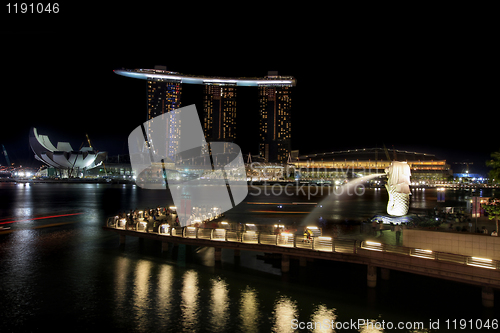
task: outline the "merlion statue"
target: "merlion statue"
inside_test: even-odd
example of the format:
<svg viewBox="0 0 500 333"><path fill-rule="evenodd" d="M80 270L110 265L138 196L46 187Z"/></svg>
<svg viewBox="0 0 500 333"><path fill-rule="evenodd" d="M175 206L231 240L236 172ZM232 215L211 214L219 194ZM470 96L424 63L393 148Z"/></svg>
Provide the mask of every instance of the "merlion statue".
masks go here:
<svg viewBox="0 0 500 333"><path fill-rule="evenodd" d="M410 182L410 177L411 173L409 165L405 162L398 162L394 161L385 171L387 173L388 179L386 186L389 195L389 199L387 209L387 213L394 216L402 216L407 214L409 208Z"/></svg>

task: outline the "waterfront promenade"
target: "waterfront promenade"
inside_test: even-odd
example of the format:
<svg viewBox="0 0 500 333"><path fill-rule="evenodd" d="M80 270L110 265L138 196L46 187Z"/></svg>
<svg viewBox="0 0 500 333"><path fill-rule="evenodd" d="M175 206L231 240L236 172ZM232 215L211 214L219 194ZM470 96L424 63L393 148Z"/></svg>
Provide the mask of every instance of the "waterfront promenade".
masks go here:
<svg viewBox="0 0 500 333"><path fill-rule="evenodd" d="M238 225L222 222L215 219L204 221L195 226L182 227L173 225L173 217L160 212L155 218L138 218L132 225L124 218L110 217L102 229L115 232L119 235L120 243L124 244L127 236L156 240L162 242L162 249L167 251L171 242L174 246L180 244L214 248L214 261L221 261L222 249L232 250L235 256L240 256L240 250L269 253L281 255L281 268L283 273L289 273L291 260L298 260L301 266L306 266L309 260L329 260L353 263L367 266L367 286L376 288L378 271L382 279L390 279L390 270L395 270L480 286L482 290L483 305L489 307L494 304L494 289L500 289L500 261L491 259L385 244L375 241L335 238L321 234L320 229L313 227L306 227L295 232L285 232L285 226L261 226L253 224ZM309 236L303 234L309 230Z"/></svg>

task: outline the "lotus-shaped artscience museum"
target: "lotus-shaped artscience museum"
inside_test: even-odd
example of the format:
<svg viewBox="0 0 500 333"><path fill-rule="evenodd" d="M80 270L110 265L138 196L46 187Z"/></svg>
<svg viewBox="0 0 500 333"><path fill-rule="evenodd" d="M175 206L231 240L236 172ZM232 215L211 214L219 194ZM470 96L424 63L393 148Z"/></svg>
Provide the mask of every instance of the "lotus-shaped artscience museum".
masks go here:
<svg viewBox="0 0 500 333"><path fill-rule="evenodd" d="M47 135L39 135L36 128L31 128L29 140L32 151L33 150L36 159L52 167L59 169L70 169L81 170L90 169L100 165L106 156L106 152L95 152L92 147L84 147L77 151L72 148L69 142L57 142L57 148L52 144Z"/></svg>

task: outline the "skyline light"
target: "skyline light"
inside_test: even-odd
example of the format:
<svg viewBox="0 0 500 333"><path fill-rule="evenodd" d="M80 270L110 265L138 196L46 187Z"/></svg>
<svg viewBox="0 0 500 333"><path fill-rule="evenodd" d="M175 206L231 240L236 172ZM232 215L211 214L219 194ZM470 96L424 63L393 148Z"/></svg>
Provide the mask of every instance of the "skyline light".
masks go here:
<svg viewBox="0 0 500 333"><path fill-rule="evenodd" d="M253 38L257 32L253 31L231 40L231 46L223 49L208 47L209 37L204 35L195 43L190 33L185 40L178 35L174 43L156 43L157 48L145 50L141 47L131 47L130 40L141 40L145 34L115 35L103 54L95 46L95 39L64 39L56 33L46 33L41 35L5 36L6 49L11 50L4 75L9 83L4 86L4 95L11 106L6 108L1 121L13 125L11 129L0 134L0 144L4 144L13 163L28 165L35 162L28 145L29 129L34 126L58 139L81 143L88 132L97 150L107 150L111 156L126 153L126 137L136 124L144 121L146 80L135 80L113 73L113 69L130 68L152 68L156 64L166 64L179 73L206 75L207 81L219 76L230 79L264 77L270 69L295 77L299 84L290 87L293 97L291 116L294 124L291 133L293 150L299 150L301 155L366 147L383 147L431 153L450 162L473 162L471 172L487 174L486 160L500 148L490 124L493 87L482 77L489 75L489 61L484 61L484 53L477 53L483 60L475 62L472 57L449 52L441 48L428 55L423 44L415 53L414 44L404 52L385 46L368 53L342 47L335 53L325 51L320 42L304 48L304 42L291 35L283 40ZM259 109L257 89L239 85L238 98L247 102L238 104L236 123L238 131L237 140L244 153L258 154L258 115ZM202 85L184 84L183 105L196 104L198 110L203 110ZM46 50L34 58L33 49ZM70 115L77 120L66 125ZM391 134L396 130L402 133L396 138ZM6 160L0 157L0 163L5 166ZM402 111L406 118L401 122Z"/></svg>

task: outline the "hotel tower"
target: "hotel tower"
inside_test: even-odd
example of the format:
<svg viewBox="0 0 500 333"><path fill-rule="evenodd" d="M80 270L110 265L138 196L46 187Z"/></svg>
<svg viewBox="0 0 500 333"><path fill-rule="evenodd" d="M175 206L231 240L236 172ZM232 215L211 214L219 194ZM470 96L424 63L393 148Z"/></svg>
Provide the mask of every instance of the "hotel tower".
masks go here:
<svg viewBox="0 0 500 333"><path fill-rule="evenodd" d="M235 78L179 74L181 73L167 71L165 66L155 66L155 69L114 70L116 74L128 77L142 79L147 81L147 93L148 101L147 116L148 120L161 115L170 118L167 133L170 144L165 154L175 162L175 158L179 143L180 125L174 115L168 113L180 107L182 84L199 84L204 85L204 103L202 121L203 130L207 141L234 142L237 138L236 114L237 96L237 86L258 87L259 107L259 155L267 162L273 162L286 163L291 150L291 88L297 84L295 78L290 76L281 76L276 72L268 72L267 77L243 77Z"/></svg>
<svg viewBox="0 0 500 333"><path fill-rule="evenodd" d="M167 151L161 155L167 156L175 162L175 158L179 144L180 128L174 113L169 112L179 108L181 104L180 99L182 90L182 86L180 80L171 78L153 77L147 77L147 121L161 115L168 118L169 127L166 132L169 145L166 147ZM165 66L155 66L154 72L160 74L175 74L177 73L167 71ZM151 132L153 132L151 128L146 129Z"/></svg>
<svg viewBox="0 0 500 333"><path fill-rule="evenodd" d="M267 162L271 162L286 163L291 150L291 85L279 84L273 84L271 85L263 85L259 86L259 113L260 117L259 126L259 154ZM275 80L280 78L277 72L269 72L266 79Z"/></svg>

